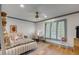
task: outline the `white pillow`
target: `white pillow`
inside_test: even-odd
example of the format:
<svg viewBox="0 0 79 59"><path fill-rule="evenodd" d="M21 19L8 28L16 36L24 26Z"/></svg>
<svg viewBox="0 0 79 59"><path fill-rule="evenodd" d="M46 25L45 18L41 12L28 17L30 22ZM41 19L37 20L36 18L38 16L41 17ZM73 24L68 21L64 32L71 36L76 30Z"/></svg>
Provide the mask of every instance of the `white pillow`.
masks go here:
<svg viewBox="0 0 79 59"><path fill-rule="evenodd" d="M33 41L35 41L29 38L26 39L24 39L26 44L27 43L28 43Z"/></svg>
<svg viewBox="0 0 79 59"><path fill-rule="evenodd" d="M14 47L15 46L15 42L11 39L10 40L10 47Z"/></svg>
<svg viewBox="0 0 79 59"><path fill-rule="evenodd" d="M12 38L10 40L10 46L12 47L22 44L27 43L33 41L32 39L26 38L26 40L20 32L20 34L14 33L12 36L11 34ZM14 36L14 34L15 34L15 35Z"/></svg>
<svg viewBox="0 0 79 59"><path fill-rule="evenodd" d="M12 47L23 43L24 39L22 35L20 34L15 33L11 33L10 42L10 46Z"/></svg>

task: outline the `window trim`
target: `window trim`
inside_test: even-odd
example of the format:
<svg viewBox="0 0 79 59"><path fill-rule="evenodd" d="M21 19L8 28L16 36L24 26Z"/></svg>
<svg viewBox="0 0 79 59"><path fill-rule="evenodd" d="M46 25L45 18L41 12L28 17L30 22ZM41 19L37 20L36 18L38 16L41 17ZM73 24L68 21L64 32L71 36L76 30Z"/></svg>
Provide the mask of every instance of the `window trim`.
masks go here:
<svg viewBox="0 0 79 59"><path fill-rule="evenodd" d="M49 23L49 22L46 22L45 25L45 39L55 40L56 41L62 41L58 39L57 40L58 34L58 30L57 32L58 28L58 22L64 21L64 26L65 32L65 36L67 39L67 19L60 19L62 20L57 20L53 22L57 22L56 25L56 39L52 38L51 39L51 34L52 22L50 22L50 32L50 38L46 38L46 24Z"/></svg>

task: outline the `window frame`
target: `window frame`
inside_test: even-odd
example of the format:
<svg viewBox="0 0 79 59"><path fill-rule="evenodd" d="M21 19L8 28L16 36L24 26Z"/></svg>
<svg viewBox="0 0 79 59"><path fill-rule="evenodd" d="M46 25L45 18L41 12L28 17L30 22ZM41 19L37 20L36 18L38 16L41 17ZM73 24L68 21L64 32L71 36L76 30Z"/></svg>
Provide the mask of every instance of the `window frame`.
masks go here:
<svg viewBox="0 0 79 59"><path fill-rule="evenodd" d="M61 19L63 20L57 20L57 38L58 36L58 23L64 21L64 27L65 35L64 35L67 39L67 20L65 19ZM60 41L62 40L56 39Z"/></svg>
<svg viewBox="0 0 79 59"><path fill-rule="evenodd" d="M46 22L45 25L45 37L46 39L50 39L51 33L50 34L51 28L51 23L49 22ZM50 25L49 30L50 28L49 33L49 37L50 38L46 37L46 27L48 23L50 23Z"/></svg>
<svg viewBox="0 0 79 59"><path fill-rule="evenodd" d="M51 24L50 27L50 38L46 38L46 24L50 22L46 22L45 23L45 38L48 39L58 41L62 41L58 39L57 40L58 34L58 22L64 21L64 27L65 31L64 29L65 33L65 37L67 38L67 20L66 19L63 19L54 21L53 22L56 22L56 39L52 38L51 39L51 34L52 22L49 23Z"/></svg>

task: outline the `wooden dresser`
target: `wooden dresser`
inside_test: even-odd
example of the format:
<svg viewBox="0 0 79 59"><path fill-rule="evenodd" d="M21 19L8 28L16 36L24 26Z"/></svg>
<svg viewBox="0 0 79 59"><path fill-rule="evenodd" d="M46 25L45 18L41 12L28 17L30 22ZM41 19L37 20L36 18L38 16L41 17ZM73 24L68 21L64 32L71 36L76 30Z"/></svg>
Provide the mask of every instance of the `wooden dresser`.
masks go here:
<svg viewBox="0 0 79 59"><path fill-rule="evenodd" d="M74 38L74 50L75 54L78 54L79 56L79 38Z"/></svg>
<svg viewBox="0 0 79 59"><path fill-rule="evenodd" d="M75 38L74 41L74 47L79 47L79 38Z"/></svg>

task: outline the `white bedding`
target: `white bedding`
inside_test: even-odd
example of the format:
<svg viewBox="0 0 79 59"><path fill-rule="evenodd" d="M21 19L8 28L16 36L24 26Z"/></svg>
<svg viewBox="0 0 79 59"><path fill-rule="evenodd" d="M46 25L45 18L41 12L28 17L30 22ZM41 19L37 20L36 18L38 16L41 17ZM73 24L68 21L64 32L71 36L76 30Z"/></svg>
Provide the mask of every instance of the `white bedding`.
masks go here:
<svg viewBox="0 0 79 59"><path fill-rule="evenodd" d="M7 49L6 51L6 55L18 55L26 52L30 50L38 48L37 47L37 43L35 42L30 42L32 43L22 44L12 48ZM2 55L2 51L0 51L0 55Z"/></svg>
<svg viewBox="0 0 79 59"><path fill-rule="evenodd" d="M33 41L33 40L28 38L26 39L19 39L14 42L15 41L10 40L10 47L13 47L18 45L25 44L26 42L26 44Z"/></svg>
<svg viewBox="0 0 79 59"><path fill-rule="evenodd" d="M6 50L6 54L11 55L16 55L29 51L29 50L37 48L37 43L31 39L29 38L23 38L25 37L21 34L13 33L11 33L10 37L9 41L10 39L10 45L9 46L5 46ZM2 54L2 51L0 51L0 54Z"/></svg>

